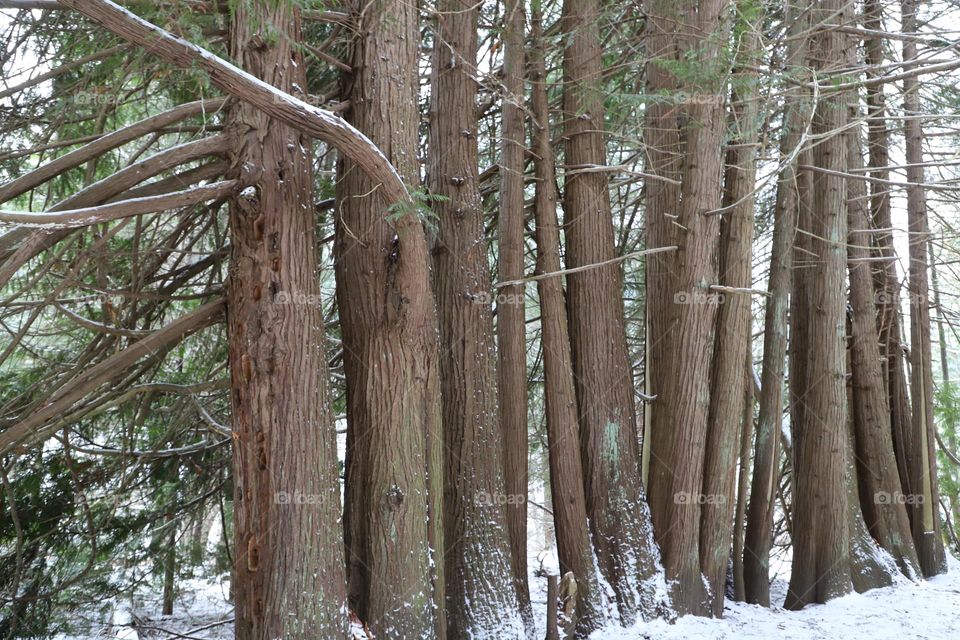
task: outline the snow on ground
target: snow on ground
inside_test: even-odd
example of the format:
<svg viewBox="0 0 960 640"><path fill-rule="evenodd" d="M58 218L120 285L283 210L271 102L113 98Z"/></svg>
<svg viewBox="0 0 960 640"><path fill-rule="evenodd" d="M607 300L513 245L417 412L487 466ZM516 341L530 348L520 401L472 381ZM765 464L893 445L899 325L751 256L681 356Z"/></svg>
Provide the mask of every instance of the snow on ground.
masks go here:
<svg viewBox="0 0 960 640"><path fill-rule="evenodd" d="M895 586L847 596L822 605L810 606L799 612L786 611L779 605L769 609L727 600L723 620L689 616L681 618L671 625L661 620L638 624L628 629L612 626L591 634L591 640L819 640L948 640L960 637L960 561L950 558L949 573L913 584L905 579ZM112 620L92 625L86 634L57 636L57 640L89 640L95 638L133 640L188 638L192 640L227 640L232 637L232 606L227 600L229 585L224 577L220 580L191 579L180 584L173 617L160 616L160 598L153 596L115 604ZM555 554L552 549L531 558L531 592L539 637L545 635L546 580L543 574L557 570ZM773 600L780 605L786 590L786 581L777 577L772 586Z"/></svg>
<svg viewBox="0 0 960 640"><path fill-rule="evenodd" d="M905 580L894 586L846 596L822 605L809 606L798 612L786 611L779 606L770 609L727 600L723 619L712 619L689 616L681 618L673 625L660 620L638 624L626 630L618 627L607 628L591 634L591 640L733 640L821 640L932 640L960 638L960 561L950 558L949 573L915 584ZM782 603L787 583L777 580L772 590L776 603Z"/></svg>

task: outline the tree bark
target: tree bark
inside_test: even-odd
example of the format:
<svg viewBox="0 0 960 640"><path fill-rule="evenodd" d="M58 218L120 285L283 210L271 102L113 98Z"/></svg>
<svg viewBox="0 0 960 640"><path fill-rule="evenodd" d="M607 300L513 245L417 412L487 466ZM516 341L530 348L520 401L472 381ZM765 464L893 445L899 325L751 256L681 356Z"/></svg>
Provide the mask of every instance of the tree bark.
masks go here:
<svg viewBox="0 0 960 640"><path fill-rule="evenodd" d="M850 285L850 302L852 310L850 352L852 379L852 396L855 473L859 488L858 499L868 531L893 558L904 575L912 579L919 577L919 565L912 538L893 446L885 373L882 363L876 323L877 313L870 264L870 234L866 213L866 183L856 177L848 181L848 265ZM846 134L849 140L849 170L857 174L863 167L859 130L853 128Z"/></svg>
<svg viewBox="0 0 960 640"><path fill-rule="evenodd" d="M841 131L847 121L846 94L838 93L821 99L814 114L813 133L828 135L813 148L813 166L835 173L813 172L812 208L801 208L798 229L808 237L809 250L816 258L817 273L799 279L794 294L801 299L804 313L793 317L794 325L803 325L804 340L792 354L804 360L792 381L794 403L802 406L792 423L793 433L794 544L793 569L785 606L791 610L844 595L851 589L847 486L847 435L845 286L847 225L846 214L846 181L841 175L847 168L847 144ZM820 74L845 63L846 36L827 25L844 24L847 6L844 0L822 0L809 8L814 29L807 54L810 65Z"/></svg>
<svg viewBox="0 0 960 640"><path fill-rule="evenodd" d="M497 322L499 419L503 452L504 486L506 494L517 498L506 503L506 519L510 543L513 582L528 638L533 639L534 625L527 571L527 507L528 479L527 383L524 284L502 287L497 298ZM524 3L520 0L508 0L505 7L504 68L502 111L502 130L498 232L499 281L520 280L524 274L524 225L525 211L524 166L525 137L524 90L525 66L524 43L525 24Z"/></svg>
<svg viewBox="0 0 960 640"><path fill-rule="evenodd" d="M898 470L902 487L909 488L908 466L904 444L908 438L912 419L905 365L904 349L901 343L901 308L900 285L893 242L889 179L890 175L889 134L885 118L886 112L883 86L867 85L866 94L868 125L868 164L872 180L870 201L874 248L873 255L879 260L873 274L877 314L877 327L880 343L880 354L884 364L891 426ZM864 40L868 80L878 75L884 62L883 41L878 35ZM864 4L864 28L877 32L882 32L882 8L877 0L866 0Z"/></svg>
<svg viewBox="0 0 960 640"><path fill-rule="evenodd" d="M744 558L744 576L745 598L748 603L770 606L769 554L773 539L773 517L780 461L779 444L781 438L790 294L793 283L793 252L799 205L797 164L795 159L784 166L777 184L768 286L769 295L765 310L761 385L754 452L754 465L747 519ZM800 141L804 124L799 97L790 95L785 104L784 124L780 141L780 162L790 159ZM794 37L789 41L786 68L791 73L801 64L803 55L802 41ZM798 8L792 3L785 9L791 35L796 36L804 23L797 18Z"/></svg>
<svg viewBox="0 0 960 640"><path fill-rule="evenodd" d="M577 401L570 348L568 322L561 279L555 277L537 280L541 311L545 403L552 505L561 576L573 571L579 591L577 599L577 635L584 637L606 622L599 578L596 571L588 523L577 417ZM550 138L549 112L543 38L539 8L535 6L531 18L531 34L534 44L531 54L532 108L534 124L534 157L536 181L535 208L537 252L537 271L542 274L560 270L560 234L556 210L556 189L554 156Z"/></svg>
<svg viewBox="0 0 960 640"><path fill-rule="evenodd" d="M335 429L327 401L323 319L320 309L313 208L311 141L304 135L249 104L238 103L229 116L235 135L231 174L253 185L230 201L231 262L228 286L228 325L233 425L236 637L246 640L334 637L345 633L345 585L340 536L340 498ZM247 72L286 92L306 85L302 56L292 45L300 40L299 14L288 5L262 1L236 7L231 23L231 54ZM309 303L297 304L302 295Z"/></svg>
<svg viewBox="0 0 960 640"><path fill-rule="evenodd" d="M363 166L347 154L338 164L335 264L347 386L347 446L344 530L348 555L348 596L354 610L375 635L400 638L445 638L443 593L442 442L436 312L430 285L429 253L416 204L387 210L397 199L383 189L383 183L361 170ZM418 15L416 5L384 2L369 5L358 1L349 5L357 26L350 62L351 72L345 74L341 95L351 103L344 117L384 150L408 184L418 185L417 134L419 119L417 100Z"/></svg>
<svg viewBox="0 0 960 640"><path fill-rule="evenodd" d="M709 586L712 615L719 617L723 615L724 591L731 548L737 462L749 380L745 374L750 364L751 294L726 294L718 309L716 339L713 354L709 415L702 494L708 498L703 505L700 524L700 565ZM719 285L736 289L750 289L752 284L752 259L757 148L759 107L758 74L741 66L735 70L734 90L732 94L732 148L727 151L723 201L724 213L720 224ZM759 49L760 14L744 11L737 29L742 35L736 45L739 57L738 65L752 66Z"/></svg>
<svg viewBox="0 0 960 640"><path fill-rule="evenodd" d="M587 511L599 570L613 589L623 625L632 624L639 613L646 618L655 615L656 595L653 580L657 570L644 491L641 482L632 369L628 355L623 311L621 263L611 264L569 275L567 295L570 341L577 403ZM575 268L611 260L616 254L606 172L577 171L606 165L602 79L602 50L599 30L600 4L598 0L565 0L561 20L566 46L564 53L563 131L567 168L563 198L567 268Z"/></svg>
<svg viewBox="0 0 960 640"><path fill-rule="evenodd" d="M923 574L928 577L947 571L940 526L938 478L935 450L935 425L933 417L933 385L929 303L928 260L929 231L924 180L919 80L915 76L904 79L904 98L907 188L907 210L909 238L909 287L911 339L910 343L911 401L912 418L909 437L905 437L903 442L908 479L907 487L910 496L912 532ZM901 0L902 28L906 34L916 31L916 0ZM907 64L917 59L916 41L906 38L903 42L903 60Z"/></svg>
<svg viewBox="0 0 960 640"><path fill-rule="evenodd" d="M649 66L663 67L695 50L698 60L710 61L711 68L698 70L698 81L688 80L682 84L694 98L672 106L682 114L685 145L682 155L680 202L658 199L647 204L648 225L676 225L679 230L671 232L679 249L665 268L674 270L668 284L661 281L649 295L652 334L647 339L663 345L653 350L653 392L657 397L652 411L651 460L649 488L654 526L661 548L667 580L675 584L673 603L678 613L708 614L711 610L709 594L700 570L700 524L702 503L717 498L701 494L704 484L704 451L707 438L710 402L710 364L715 339L716 301L708 287L716 282L718 239L721 171L723 162L721 147L725 133L722 82L728 72L718 46L727 37L720 19L728 4L723 0L707 0L687 7L682 14L677 3L668 0L653 2L648 9L648 55L655 59ZM648 76L648 94L656 95L680 86L676 79L665 79L657 73ZM652 111L645 132L673 124L662 120ZM678 32L671 45L663 33L676 23ZM664 237L657 228L649 238L658 243ZM666 96L680 102L680 93ZM658 174L663 165L652 166Z"/></svg>
<svg viewBox="0 0 960 640"><path fill-rule="evenodd" d="M524 632L511 577L511 559L506 519L506 504L520 499L505 493L502 447L497 421L496 364L492 308L488 294L492 287L489 268L482 202L479 193L476 103L477 85L473 77L476 61L479 5L463 0L440 0L437 7L431 90L429 157L428 170L430 193L440 199L432 205L437 218L437 236L433 251L434 283L440 331L444 453L444 554L448 635L453 638L494 637L522 637ZM522 310L523 295L512 302Z"/></svg>

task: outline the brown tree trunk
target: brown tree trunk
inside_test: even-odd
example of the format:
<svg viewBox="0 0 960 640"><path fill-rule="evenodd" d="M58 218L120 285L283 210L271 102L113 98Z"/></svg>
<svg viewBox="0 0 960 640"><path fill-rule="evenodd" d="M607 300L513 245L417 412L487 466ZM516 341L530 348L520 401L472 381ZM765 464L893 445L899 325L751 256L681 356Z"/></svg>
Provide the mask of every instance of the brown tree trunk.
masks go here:
<svg viewBox="0 0 960 640"><path fill-rule="evenodd" d="M904 349L901 344L901 318L900 285L893 242L889 179L890 175L889 135L885 118L886 112L883 85L873 85L866 88L868 124L868 164L872 180L870 204L873 231L874 256L879 259L873 273L881 357L884 361L890 420L898 469L902 488L910 487L904 443L908 437L912 419L905 366ZM869 36L864 40L868 79L878 75L884 62L883 39L879 36ZM864 4L864 28L877 32L882 32L882 9L878 0L866 0ZM908 506L908 514L913 511Z"/></svg>
<svg viewBox="0 0 960 640"><path fill-rule="evenodd" d="M866 213L866 183L858 178L848 180L848 219L849 223L848 260L852 314L850 351L852 376L854 455L859 488L859 501L865 523L870 533L894 559L902 572L910 578L919 577L919 566L912 538L894 453L885 372L882 364L876 324L877 311L870 268L870 234ZM846 134L849 140L849 171L859 173L863 166L858 129L852 129Z"/></svg>
<svg viewBox="0 0 960 640"><path fill-rule="evenodd" d="M622 622L628 626L640 615L653 616L657 603L652 577L656 574L656 553L651 543L649 515L641 482L632 369L628 355L623 313L621 264L617 263L569 275L567 296L571 352L579 415L580 443L588 515L599 570L614 591ZM599 30L600 0L565 0L560 24L567 44L564 53L563 131L567 164L563 199L567 268L574 268L612 260L616 254L606 172L582 170L606 165L602 79L602 51Z"/></svg>
<svg viewBox="0 0 960 640"><path fill-rule="evenodd" d="M821 97L813 118L813 134L829 134L813 148L813 194L811 209L801 208L799 231L809 236L808 247L814 258L818 272L798 279L794 294L802 300L804 314L792 317L794 325L804 325L805 340L793 352L794 357L804 358L796 379L791 379L793 402L802 406L793 422L793 452L794 490L793 569L785 606L791 610L846 594L851 590L847 486L847 433L845 291L847 221L846 216L846 180L840 175L815 171L845 172L847 156L846 137L840 132L847 120L845 93ZM810 7L813 32L808 51L809 64L819 72L828 71L844 63L847 38L829 25L844 24L846 0L824 0Z"/></svg>
<svg viewBox="0 0 960 640"><path fill-rule="evenodd" d="M338 167L335 260L347 390L346 511L344 521L348 556L349 598L354 609L375 635L401 638L444 637L442 510L442 445L436 321L426 240L415 205L389 202L375 183L352 161L343 157ZM408 184L418 185L417 153L419 116L417 106L418 13L415 5L379 2L372 5L356 2L350 8L358 22L349 73L345 75L342 95L351 102L345 117L386 152Z"/></svg>
<svg viewBox="0 0 960 640"><path fill-rule="evenodd" d="M723 0L708 0L687 6L686 13L678 14L680 5L668 0L652 2L647 11L648 55L656 59L649 66L664 67L664 60L683 59L689 52L717 67L699 70L703 82L688 81L684 86L694 98L672 106L684 116L685 149L682 158L680 201L650 200L646 214L650 225L675 224L679 230L671 233L679 249L668 263L675 276L661 279L649 295L651 342L664 341L651 352L654 389L657 398L653 406L651 432L650 495L654 526L662 552L666 579L675 583L673 604L678 613L710 613L709 596L701 576L699 547L701 506L711 496L702 497L705 442L707 438L710 401L710 365L714 347L716 300L708 286L716 283L716 261L720 217L714 212L720 206L721 148L725 131L722 82L728 71L717 47L726 37L720 18L728 4ZM676 80L648 74L648 95L677 87ZM656 129L673 124L659 119L659 112L651 112L644 129L656 138ZM663 33L678 24L674 45ZM659 243L665 236L657 229L647 240ZM663 164L651 164L652 173L662 174Z"/></svg>
<svg viewBox="0 0 960 640"><path fill-rule="evenodd" d="M338 637L345 632L345 589L340 532L340 496L333 422L327 403L323 321L317 302L319 293L312 198L311 141L301 133L242 102L230 114L236 140L231 159L235 177L253 185L231 201L230 221L232 256L228 286L228 329L233 413L236 637L246 639ZM237 8L231 23L231 53L247 72L289 93L305 83L303 59L292 44L300 40L299 13L287 5L258 2Z"/></svg>
<svg viewBox="0 0 960 640"><path fill-rule="evenodd" d="M724 589L730 555L735 501L735 479L748 380L746 373L750 364L751 294L725 293L718 310L716 336L713 354L710 403L702 495L706 496L702 509L700 527L700 565L709 586L712 615L719 617L723 614ZM732 147L727 151L722 219L720 225L719 284L734 289L750 289L752 282L752 259L756 170L756 143L758 135L759 96L757 90L758 74L741 67L736 72L732 97ZM756 16L744 18L742 26L743 39L736 44L740 63L752 69L759 47L760 25Z"/></svg>
<svg viewBox="0 0 960 640"><path fill-rule="evenodd" d="M911 397L912 420L910 424L910 434L903 443L909 480L907 487L910 497L912 530L922 572L927 577L947 571L940 526L938 479L935 449L935 426L933 418L933 385L927 262L929 237L924 180L919 80L915 76L904 79L904 98L907 189L907 208L909 239L909 266ZM902 0L902 24L905 34L916 31L916 0ZM917 43L910 38L903 40L903 59L905 63L917 59Z"/></svg>
<svg viewBox="0 0 960 640"><path fill-rule="evenodd" d="M433 251L434 279L440 331L444 450L444 554L448 634L453 638L496 637L521 637L524 633L511 578L511 560L506 521L506 504L519 499L505 494L502 461L502 444L497 424L496 361L492 312L489 296L491 286L482 205L479 194L475 72L479 5L461 0L440 0L433 49L428 176L431 194L440 198L433 206L439 231ZM522 309L522 294L514 302Z"/></svg>
<svg viewBox="0 0 960 640"><path fill-rule="evenodd" d="M504 485L506 495L516 497L506 503L506 519L510 544L513 581L528 638L532 638L534 628L527 571L527 495L528 489L527 374L526 363L524 285L502 287L497 298L498 381L500 434L503 449ZM500 200L498 228L499 281L511 281L523 278L525 197L524 186L525 117L524 110L524 40L525 26L524 3L520 0L508 0L505 7L504 68L502 111L502 131L500 174Z"/></svg>
<svg viewBox="0 0 960 640"><path fill-rule="evenodd" d="M577 622L579 634L585 636L606 622L602 604L603 596L595 567L587 516L577 416L577 402L562 281L560 276L537 280L540 300L546 418L548 437L552 505L561 576L573 571L579 589L577 599ZM556 187L553 149L551 145L543 37L539 9L534 7L531 18L531 34L534 41L531 57L532 100L536 186L535 207L538 273L548 273L560 271L560 236L556 210Z"/></svg>
<svg viewBox="0 0 960 640"><path fill-rule="evenodd" d="M754 452L754 465L747 519L744 557L745 598L748 603L770 606L769 577L769 557L773 536L773 515L779 468L779 443L781 438L790 293L792 285L793 254L799 202L797 193L798 177L795 160L785 166L777 183L768 287L764 324L764 341L760 396ZM786 102L783 129L780 142L780 161L788 159L798 146L804 125L802 104L796 96L789 96ZM801 63L803 54L802 41L794 37L790 40L786 67L790 73ZM804 23L797 18L798 8L789 3L786 16L790 26L790 34L796 36Z"/></svg>

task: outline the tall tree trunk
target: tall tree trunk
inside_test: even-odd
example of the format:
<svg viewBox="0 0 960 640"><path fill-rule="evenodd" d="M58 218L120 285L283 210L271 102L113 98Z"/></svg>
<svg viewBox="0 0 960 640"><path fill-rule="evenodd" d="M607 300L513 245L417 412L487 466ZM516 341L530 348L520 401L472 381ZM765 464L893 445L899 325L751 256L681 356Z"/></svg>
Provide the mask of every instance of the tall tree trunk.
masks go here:
<svg viewBox="0 0 960 640"><path fill-rule="evenodd" d="M792 282L794 240L799 206L797 165L795 160L784 167L777 185L768 287L764 324L764 341L760 396L754 452L754 465L747 519L744 558L745 599L748 603L770 606L769 554L773 539L773 515L778 483L779 447L782 425L785 368L787 349L788 315ZM799 143L804 123L804 114L799 97L789 96L785 104L784 124L780 142L780 161L790 158ZM803 53L802 41L795 37L788 42L786 68L790 73L802 63ZM801 10L791 2L786 9L786 19L793 37L800 33L804 22L798 18Z"/></svg>
<svg viewBox="0 0 960 640"><path fill-rule="evenodd" d="M785 606L794 609L849 593L851 586L848 531L847 464L846 331L846 180L839 174L846 170L847 153L846 137L840 132L847 121L845 93L822 96L813 118L813 133L828 135L813 148L813 196L811 209L802 208L798 229L809 237L809 249L816 257L817 273L799 279L794 293L801 298L805 313L793 318L794 324L804 324L805 339L793 356L805 359L797 379L791 379L794 402L804 406L793 424L794 553L793 569ZM847 4L844 0L822 0L809 8L814 29L807 55L813 69L824 73L844 63L847 38L829 25L844 24Z"/></svg>
<svg viewBox="0 0 960 640"><path fill-rule="evenodd" d="M506 519L509 536L514 585L528 638L532 638L534 629L527 570L527 502L528 484L527 377L526 364L524 284L501 288L497 301L497 321L499 413L506 495L516 497L506 503ZM500 200L498 228L499 281L511 281L523 278L524 256L524 222L525 212L524 167L525 136L524 91L525 65L524 42L525 25L524 4L521 0L508 0L505 7L504 70L502 109L502 131L500 174Z"/></svg>
<svg viewBox="0 0 960 640"><path fill-rule="evenodd" d="M415 206L387 202L371 179L346 157L338 165L335 258L338 302L343 338L348 414L345 533L348 554L349 596L355 611L376 635L400 638L445 637L442 554L442 444L436 313L430 285L429 255L424 233ZM345 75L342 95L351 102L346 118L384 151L408 184L418 185L418 15L416 5L384 2L356 3L350 6L357 25L349 73Z"/></svg>
<svg viewBox="0 0 960 640"><path fill-rule="evenodd" d="M433 253L435 286L440 330L444 444L444 539L448 542L444 553L448 634L453 638L494 637L519 637L524 634L511 577L511 560L505 510L507 501L518 501L504 493L502 446L497 422L496 363L492 310L488 294L491 287L482 205L479 195L475 74L479 4L462 0L440 0L433 49L428 176L432 195L442 198L432 206L438 218L438 233ZM516 301L518 306L524 302L521 294Z"/></svg>
<svg viewBox="0 0 960 640"><path fill-rule="evenodd" d="M579 443L577 404L566 311L561 277L538 279L541 313L546 421L548 437L552 505L561 575L572 570L578 582L577 627L580 635L585 636L605 622L602 593L595 565L589 530ZM536 185L535 204L537 255L537 272L552 273L560 270L559 244L560 238L556 209L556 189L554 156L551 144L543 36L539 8L535 6L531 16L531 33L534 43L531 54L532 101Z"/></svg>
<svg viewBox="0 0 960 640"><path fill-rule="evenodd" d="M710 402L702 494L708 498L703 503L700 526L700 564L710 589L710 604L713 616L722 617L726 577L731 551L736 471L748 378L745 373L750 363L751 294L726 293L717 315L716 340L713 353ZM732 147L727 151L723 202L724 211L720 225L719 284L732 289L749 289L752 284L752 259L757 148L759 104L757 71L749 71L759 50L760 10L749 11L744 8L737 29L742 38L735 44L739 58L734 83L732 95Z"/></svg>
<svg viewBox="0 0 960 640"><path fill-rule="evenodd" d="M316 303L319 292L312 196L311 141L301 133L245 103L238 103L231 114L235 143L231 159L235 176L253 185L231 201L230 222L232 255L228 290L228 325L234 436L235 573L236 637L246 639L338 637L345 632L345 591L340 530L340 495L333 421L327 404L323 317ZM305 85L303 58L293 44L300 40L299 14L289 5L261 1L238 6L231 22L231 53L247 72L289 93ZM302 298L314 304L294 304Z"/></svg>
<svg viewBox="0 0 960 640"><path fill-rule="evenodd" d="M904 354L901 342L901 309L900 288L892 230L893 225L890 200L889 141L883 85L873 85L866 88L868 127L868 164L872 180L870 202L873 233L874 255L879 260L873 274L877 311L877 326L880 343L880 354L885 364L886 387L894 445L902 487L909 488L908 467L904 442L909 436L910 425L912 421ZM880 74L884 62L883 39L878 35L871 35L864 40L868 79ZM864 27L879 34L883 30L881 5L879 0L864 0Z"/></svg>
<svg viewBox="0 0 960 640"><path fill-rule="evenodd" d="M901 571L910 578L919 577L919 566L912 538L893 446L885 373L881 360L876 321L877 316L870 264L870 234L866 213L866 183L858 178L848 180L848 219L849 223L848 262L852 314L850 347L852 380L854 451L859 489L858 499L867 528L880 545L893 557ZM859 174L863 167L859 130L855 127L847 133L850 172Z"/></svg>
<svg viewBox="0 0 960 640"><path fill-rule="evenodd" d="M940 528L938 479L935 449L935 424L933 418L933 386L927 260L929 236L924 179L919 81L915 76L904 78L904 99L907 188L907 208L909 239L909 276L911 343L910 347L912 419L909 438L903 438L909 480L908 491L911 496L911 524L921 568L926 577L946 572L946 562ZM902 0L902 27L905 34L916 31L916 0ZM917 43L909 38L903 40L903 61L908 64L917 58Z"/></svg>
<svg viewBox="0 0 960 640"><path fill-rule="evenodd" d="M569 275L567 296L573 369L579 413L580 442L588 517L600 571L614 592L623 624L632 624L639 610L645 617L654 614L656 599L653 577L656 572L656 553L651 544L649 516L641 482L632 369L627 351L622 295L622 274L619 262ZM567 44L564 53L563 131L567 164L563 198L566 258L568 269L612 260L616 254L606 172L583 170L606 165L599 0L565 0L560 24Z"/></svg>
<svg viewBox="0 0 960 640"><path fill-rule="evenodd" d="M667 0L652 2L647 12L648 52L654 68L695 51L698 60L708 61L709 69L701 68L696 76L703 82L688 81L685 87L695 98L672 106L683 113L685 146L682 162L682 183L679 202L649 201L646 214L652 226L663 223L656 219L679 214L665 223L679 225L673 239L679 247L668 267L675 274L667 286L673 300L667 301L664 290L657 288L648 296L651 309L651 328L666 334L652 333L647 340L664 342L661 350L650 353L662 359L653 363L656 399L652 411L650 494L654 526L661 547L666 578L676 585L673 603L678 613L708 614L711 610L708 593L701 576L699 546L705 443L707 438L710 401L710 362L714 347L716 299L708 287L716 282L719 216L713 212L719 208L723 139L725 134L722 79L728 74L718 44L727 40L720 19L728 4L723 0L706 0L686 5L686 13L678 15L678 3ZM656 95L677 85L655 73L648 77L648 94ZM665 24L678 24L676 43L663 50L649 48L664 41ZM648 134L665 125L654 111L645 123ZM647 239L657 243L664 237L656 232ZM652 164L653 173L661 173L662 165Z"/></svg>

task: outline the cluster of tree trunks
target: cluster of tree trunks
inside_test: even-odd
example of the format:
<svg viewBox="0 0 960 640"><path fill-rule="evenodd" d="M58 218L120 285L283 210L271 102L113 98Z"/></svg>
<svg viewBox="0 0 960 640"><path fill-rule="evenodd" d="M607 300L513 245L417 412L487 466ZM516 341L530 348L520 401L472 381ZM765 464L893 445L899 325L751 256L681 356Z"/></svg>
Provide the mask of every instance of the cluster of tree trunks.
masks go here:
<svg viewBox="0 0 960 640"><path fill-rule="evenodd" d="M524 266L526 122L534 168L533 214L552 512L565 591L567 632L582 638L605 624L678 613L721 616L732 547L739 598L770 605L769 572L781 456L789 469L793 569L785 606L791 609L892 582L897 571L913 579L945 571L938 505L928 280L928 226L917 76L904 75L910 315L909 384L899 316L900 295L893 249L884 91L867 83L866 169L857 92L823 79L858 66L856 40L840 26L862 19L868 73L883 66L881 3L865 0L862 17L844 0L787 3L782 18L788 28L784 72L793 78L782 120L755 438L751 321L757 153L762 119L759 71L765 15L752 2L651 0L645 7L645 211L646 259L646 374L650 414L641 445L606 162L602 2L565 0L558 22L563 41L561 105L552 111L542 8L532 4L528 49L523 1L506 1L497 257L502 287L495 287L488 257L477 144L477 35L481 6L464 0L440 0L433 20L426 198L418 185L420 17L416 4L349 0L351 39L341 85L344 119L306 104L299 10L291 3L254 0L237 5L228 18L232 65L104 0L62 0L112 31L180 66L197 65L232 98L189 103L107 135L0 188L3 202L130 140L204 110L229 105L227 132L156 154L87 187L41 215L2 212L0 220L63 226L0 237L0 286L23 264L86 224L228 198L231 257L226 304L231 377L237 638L341 637L354 616L378 638L531 637L534 631L526 562L527 393ZM335 275L346 384L347 428L343 512L334 427L328 400L313 198L312 137L337 148ZM59 389L50 404L0 433L2 452L50 428L52 417L102 382L104 373L171 345L215 320L224 302L214 301L119 353ZM217 160L177 176L189 185L225 174L227 180L175 192L163 181L135 189L145 178L209 156ZM903 31L916 30L916 2L902 0ZM917 60L916 40L903 38L903 61ZM783 428L785 377L789 383L789 436ZM489 292L499 293L495 321Z"/></svg>

